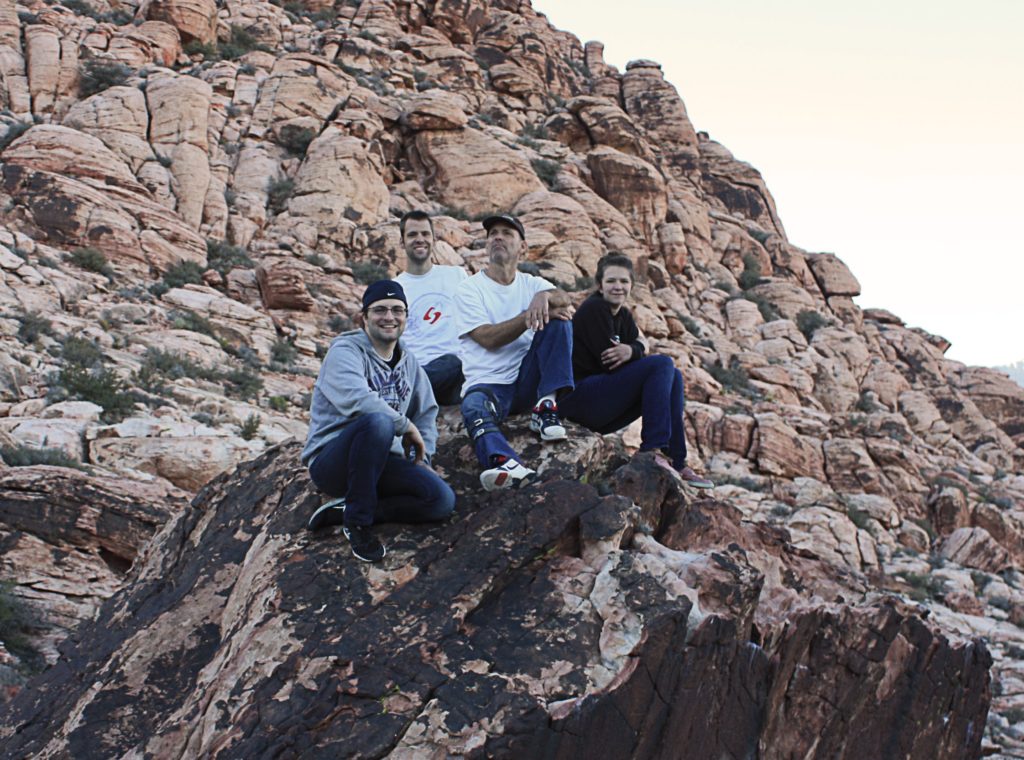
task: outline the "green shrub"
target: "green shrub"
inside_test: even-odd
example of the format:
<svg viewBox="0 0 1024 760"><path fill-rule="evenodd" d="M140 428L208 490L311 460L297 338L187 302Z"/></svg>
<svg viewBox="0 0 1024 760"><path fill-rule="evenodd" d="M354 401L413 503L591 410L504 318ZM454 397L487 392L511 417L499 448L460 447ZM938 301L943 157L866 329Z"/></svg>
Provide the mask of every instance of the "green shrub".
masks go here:
<svg viewBox="0 0 1024 760"><path fill-rule="evenodd" d="M208 238L206 242L208 262L207 266L225 276L234 268L252 268L254 263L243 248L226 242Z"/></svg>
<svg viewBox="0 0 1024 760"><path fill-rule="evenodd" d="M290 365L295 361L298 352L293 342L283 338L275 341L271 348L271 363L284 366Z"/></svg>
<svg viewBox="0 0 1024 760"><path fill-rule="evenodd" d="M173 310L167 315L173 329L186 330L202 334L215 339L219 342L221 341L212 322L207 318L193 312L178 310Z"/></svg>
<svg viewBox="0 0 1024 760"><path fill-rule="evenodd" d="M80 67L80 97L85 98L98 93L114 86L124 86L134 74L133 70L122 63L97 59L89 59Z"/></svg>
<svg viewBox="0 0 1024 760"><path fill-rule="evenodd" d="M555 186L557 175L560 170L561 166L558 162L540 158L531 160L531 165L534 171L544 184L550 188Z"/></svg>
<svg viewBox="0 0 1024 760"><path fill-rule="evenodd" d="M226 395L244 400L251 400L257 397L263 386L263 379L250 367L245 366L232 369L224 375L224 379L228 384L225 388Z"/></svg>
<svg viewBox="0 0 1024 760"><path fill-rule="evenodd" d="M297 129L284 127L278 137L277 143L288 151L291 155L299 157L305 156L311 142L316 138L317 134L313 129L306 127Z"/></svg>
<svg viewBox="0 0 1024 760"><path fill-rule="evenodd" d="M764 295L756 293L745 292L742 297L756 305L763 319L767 322L775 321L781 318L781 315L775 306Z"/></svg>
<svg viewBox="0 0 1024 760"><path fill-rule="evenodd" d="M340 314L333 314L328 320L327 325L330 331L339 334L353 329L354 326L352 320L347 316Z"/></svg>
<svg viewBox="0 0 1024 760"><path fill-rule="evenodd" d="M734 356L728 367L724 367L719 361L707 369L708 373L726 389L746 395L756 395L756 391L750 386L749 376L738 360Z"/></svg>
<svg viewBox="0 0 1024 760"><path fill-rule="evenodd" d="M34 312L24 312L16 317L20 323L17 335L20 341L24 344L33 344L43 335L53 336L53 330L50 320Z"/></svg>
<svg viewBox="0 0 1024 760"><path fill-rule="evenodd" d="M268 209L274 214L282 213L287 208L287 202L293 194L295 185L294 181L288 178L272 179L268 184L267 188L268 198Z"/></svg>
<svg viewBox="0 0 1024 760"><path fill-rule="evenodd" d="M856 409L867 414L871 414L880 408L878 404L874 401L874 394L868 391L861 391L860 395L856 404Z"/></svg>
<svg viewBox="0 0 1024 760"><path fill-rule="evenodd" d="M84 466L61 449L51 448L35 448L19 445L17 446L3 446L0 450L0 456L7 465L13 467L44 465L67 467L84 470Z"/></svg>
<svg viewBox="0 0 1024 760"><path fill-rule="evenodd" d="M329 259L318 253L313 253L304 257L305 262L321 268L326 268L329 263Z"/></svg>
<svg viewBox="0 0 1024 760"><path fill-rule="evenodd" d="M103 352L95 342L87 339L72 336L63 339L61 349L61 356L65 362L87 368L92 368L102 363L103 359Z"/></svg>
<svg viewBox="0 0 1024 760"><path fill-rule="evenodd" d="M236 25L232 25L229 40L216 44L204 44L195 39L183 46L184 51L188 56L201 55L205 61L213 62L221 60L235 60L254 50L270 52L269 48L259 42L257 38L247 29Z"/></svg>
<svg viewBox="0 0 1024 760"><path fill-rule="evenodd" d="M351 264L353 275L356 281L364 285L368 285L379 280L387 279L388 275L386 267L376 262L370 261L360 261Z"/></svg>
<svg viewBox="0 0 1024 760"><path fill-rule="evenodd" d="M91 247L81 247L72 251L69 257L69 261L74 265L81 269L103 275L111 279L114 273L105 255L98 249Z"/></svg>
<svg viewBox="0 0 1024 760"><path fill-rule="evenodd" d="M904 576L907 583L910 588L908 594L913 600L920 602L926 601L933 598L938 594L942 593L944 589L944 585L941 579L926 573L919 574L915 573L908 573Z"/></svg>
<svg viewBox="0 0 1024 760"><path fill-rule="evenodd" d="M8 124L2 137L0 137L0 151L5 149L33 125L26 122L16 122Z"/></svg>
<svg viewBox="0 0 1024 760"><path fill-rule="evenodd" d="M796 318L796 325L805 338L810 342L816 330L822 327L830 326L831 322L817 311L811 310L804 310L799 312Z"/></svg>
<svg viewBox="0 0 1024 760"><path fill-rule="evenodd" d="M65 390L70 398L92 402L102 407L103 411L100 419L109 424L119 422L134 411L135 401L126 391L125 383L111 369L90 369L74 364L69 364L60 370L56 385Z"/></svg>
<svg viewBox="0 0 1024 760"><path fill-rule="evenodd" d="M702 336L699 324L692 318L687 315L676 313L679 319L687 331L696 338L701 338Z"/></svg>
<svg viewBox="0 0 1024 760"><path fill-rule="evenodd" d="M752 254L745 254L743 257L744 269L737 279L740 286L743 290L747 290L761 282L762 272L760 264L756 256Z"/></svg>
<svg viewBox="0 0 1024 760"><path fill-rule="evenodd" d="M549 140L549 134L547 128L544 124L538 124L528 123L522 128L521 135L526 138L536 140Z"/></svg>
<svg viewBox="0 0 1024 760"><path fill-rule="evenodd" d="M289 403L287 397L280 395L274 395L269 398L268 403L271 409L278 412L284 412L288 409Z"/></svg>
<svg viewBox="0 0 1024 760"><path fill-rule="evenodd" d="M240 436L245 440L251 440L257 436L261 423L261 419L255 412L248 416L240 427Z"/></svg>
<svg viewBox="0 0 1024 760"><path fill-rule="evenodd" d="M168 268L163 277L163 283L169 288L178 288L188 284L203 284L202 275L205 270L201 265L193 261L183 260L173 264Z"/></svg>

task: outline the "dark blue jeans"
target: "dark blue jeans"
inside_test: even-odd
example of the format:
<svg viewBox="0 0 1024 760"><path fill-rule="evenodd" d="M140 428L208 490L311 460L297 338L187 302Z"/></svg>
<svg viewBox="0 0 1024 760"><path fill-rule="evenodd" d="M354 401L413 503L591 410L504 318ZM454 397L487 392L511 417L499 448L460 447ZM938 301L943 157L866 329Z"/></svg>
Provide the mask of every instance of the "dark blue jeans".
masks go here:
<svg viewBox="0 0 1024 760"><path fill-rule="evenodd" d="M394 434L393 422L386 414L375 413L362 416L346 428L320 451L309 468L311 477L317 487L328 495L346 497L344 521L347 526L367 526L377 522L400 522L407 523L443 520L453 512L456 494L433 470L390 452Z"/></svg>
<svg viewBox="0 0 1024 760"><path fill-rule="evenodd" d="M446 354L435 359L423 366L431 385L436 400L439 405L454 405L460 402L461 391L464 380L461 362L458 356L453 354Z"/></svg>
<svg viewBox="0 0 1024 760"><path fill-rule="evenodd" d="M572 362L572 325L571 321L553 320L546 325L544 330L536 332L530 347L522 362L515 384L477 384L466 390L461 409L466 429L473 441L479 463L486 468L491 466L492 456L497 455L518 459L518 455L511 447L500 430L499 423L511 414L517 414L531 409L539 397L573 388Z"/></svg>
<svg viewBox="0 0 1024 760"><path fill-rule="evenodd" d="M607 434L618 430L642 416L641 451L666 449L675 468L679 469L685 466L687 454L683 413L684 409L684 384L682 376L669 357L662 355L651 355L632 361L610 373L590 376L580 381L573 392L559 402L559 409L565 417L601 434Z"/></svg>

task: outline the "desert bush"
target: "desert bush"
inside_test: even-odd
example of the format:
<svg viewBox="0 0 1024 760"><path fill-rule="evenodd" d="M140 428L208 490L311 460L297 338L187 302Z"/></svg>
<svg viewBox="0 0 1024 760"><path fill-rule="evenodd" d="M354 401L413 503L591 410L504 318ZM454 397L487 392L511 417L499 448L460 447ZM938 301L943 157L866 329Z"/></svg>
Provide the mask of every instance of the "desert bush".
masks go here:
<svg viewBox="0 0 1024 760"><path fill-rule="evenodd" d="M521 135L526 138L536 140L548 140L549 138L548 130L544 124L538 124L528 123L522 128Z"/></svg>
<svg viewBox="0 0 1024 760"><path fill-rule="evenodd" d="M330 331L337 334L347 331L352 330L354 326L352 320L347 316L340 314L334 314L327 320L327 325Z"/></svg>
<svg viewBox="0 0 1024 760"><path fill-rule="evenodd" d="M102 363L103 359L103 352L96 343L88 339L71 336L62 339L61 356L65 362L87 368L92 368Z"/></svg>
<svg viewBox="0 0 1024 760"><path fill-rule="evenodd" d="M225 276L234 268L252 268L255 264L243 248L226 242L208 238L206 242L208 262L207 266Z"/></svg>
<svg viewBox="0 0 1024 760"><path fill-rule="evenodd" d="M103 408L101 419L108 424L118 423L134 411L135 401L127 391L124 381L113 371L105 368L95 368L91 369L75 364L69 364L60 370L55 385L65 391L69 398L92 402Z"/></svg>
<svg viewBox="0 0 1024 760"><path fill-rule="evenodd" d="M540 158L531 160L531 165L534 171L544 184L550 188L554 187L558 172L560 171L561 166L558 162Z"/></svg>
<svg viewBox="0 0 1024 760"><path fill-rule="evenodd" d="M749 382L749 375L734 356L728 367L723 366L720 362L716 362L713 366L706 368L710 375L726 389L746 395L758 395Z"/></svg>
<svg viewBox="0 0 1024 760"><path fill-rule="evenodd" d="M286 396L278 395L273 395L268 400L268 404L271 409L278 412L285 412L289 406L289 402Z"/></svg>
<svg viewBox="0 0 1024 760"><path fill-rule="evenodd" d="M351 264L353 275L357 282L366 285L388 277L388 273L386 267L379 263L371 261L360 261Z"/></svg>
<svg viewBox="0 0 1024 760"><path fill-rule="evenodd" d="M0 152L6 148L33 125L27 122L15 122L7 125L6 130L0 138Z"/></svg>
<svg viewBox="0 0 1024 760"><path fill-rule="evenodd" d="M173 310L168 314L168 318L173 329L186 330L208 336L216 340L224 347L221 339L218 335L215 327L211 321L205 317L190 311L177 310Z"/></svg>
<svg viewBox="0 0 1024 760"><path fill-rule="evenodd" d="M193 40L184 46L184 51L188 56L201 55L205 61L212 62L223 60L234 60L243 56L247 53L256 50L271 52L268 47L259 42L257 38L246 28L232 24L228 41L206 44Z"/></svg>
<svg viewBox="0 0 1024 760"><path fill-rule="evenodd" d="M226 395L243 400L251 400L257 397L263 386L263 380L253 368L246 366L240 366L232 369L225 374L223 379L228 383L225 387Z"/></svg>
<svg viewBox="0 0 1024 760"><path fill-rule="evenodd" d="M80 67L80 97L85 98L103 91L111 87L125 85L135 72L129 67L119 62L96 59L89 59Z"/></svg>
<svg viewBox="0 0 1024 760"><path fill-rule="evenodd" d="M796 316L796 324L798 328L809 342L817 329L830 325L830 321L816 310L803 310Z"/></svg>
<svg viewBox="0 0 1024 760"><path fill-rule="evenodd" d="M737 279L740 286L744 291L760 283L762 275L760 264L756 256L752 254L747 254L743 256L744 269Z"/></svg>
<svg viewBox="0 0 1024 760"><path fill-rule="evenodd" d="M305 156L309 146L318 134L311 128L306 127L298 129L290 128L283 128L277 139L277 143L288 151L292 155L300 157Z"/></svg>
<svg viewBox="0 0 1024 760"><path fill-rule="evenodd" d="M286 339L282 338L275 341L271 348L271 363L281 366L287 366L294 362L297 356L297 350L293 342Z"/></svg>
<svg viewBox="0 0 1024 760"><path fill-rule="evenodd" d="M245 440L252 440L258 433L261 423L261 418L255 413L251 413L245 420L240 427L240 436Z"/></svg>
<svg viewBox="0 0 1024 760"><path fill-rule="evenodd" d="M742 297L756 305L763 319L767 322L775 321L781 318L781 315L777 308L766 297L761 294L748 292L744 292Z"/></svg>
<svg viewBox="0 0 1024 760"><path fill-rule="evenodd" d="M24 312L16 317L20 323L17 335L20 341L24 344L30 344L34 343L43 335L53 335L53 330L50 320L35 312Z"/></svg>
<svg viewBox="0 0 1024 760"><path fill-rule="evenodd" d="M84 470L84 466L61 449L51 448L36 448L19 445L0 447L0 458L9 466L14 467L44 465L67 467Z"/></svg>
<svg viewBox="0 0 1024 760"><path fill-rule="evenodd" d="M288 178L272 179L268 184L267 188L268 198L268 209L274 214L278 214L284 211L287 206L287 202L294 192L295 185L294 180Z"/></svg>
<svg viewBox="0 0 1024 760"><path fill-rule="evenodd" d="M677 316L684 327L690 334L697 338L701 338L702 336L699 324L691 317L685 314L677 313Z"/></svg>
<svg viewBox="0 0 1024 760"><path fill-rule="evenodd" d="M81 247L73 250L69 256L69 261L74 265L81 269L103 275L109 278L113 277L113 271L105 255L99 250L93 247Z"/></svg>

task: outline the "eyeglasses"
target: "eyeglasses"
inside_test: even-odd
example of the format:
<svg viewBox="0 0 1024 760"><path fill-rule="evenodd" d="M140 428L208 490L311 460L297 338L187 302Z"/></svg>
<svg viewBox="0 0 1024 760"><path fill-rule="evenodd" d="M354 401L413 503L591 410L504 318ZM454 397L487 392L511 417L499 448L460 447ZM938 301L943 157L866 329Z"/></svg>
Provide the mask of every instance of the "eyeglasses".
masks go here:
<svg viewBox="0 0 1024 760"><path fill-rule="evenodd" d="M390 313L397 317L401 318L407 316L407 309L402 306L386 307L388 306L376 306L368 309L369 314L375 317L384 317Z"/></svg>

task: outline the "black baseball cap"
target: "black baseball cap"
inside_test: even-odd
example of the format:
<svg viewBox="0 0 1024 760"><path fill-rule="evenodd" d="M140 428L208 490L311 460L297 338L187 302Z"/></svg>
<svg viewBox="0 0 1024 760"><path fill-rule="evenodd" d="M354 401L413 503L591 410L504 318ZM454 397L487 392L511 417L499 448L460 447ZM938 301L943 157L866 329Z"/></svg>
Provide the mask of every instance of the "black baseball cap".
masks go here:
<svg viewBox="0 0 1024 760"><path fill-rule="evenodd" d="M525 233L524 226L517 217L507 213L505 214L493 215L486 218L482 222L485 231L489 231L496 223L503 223L511 226L517 230L523 240L525 240Z"/></svg>
<svg viewBox="0 0 1024 760"><path fill-rule="evenodd" d="M364 310L377 301L391 298L401 300L407 307L408 304L406 296L402 287L398 282L391 280L380 280L373 283L367 287L363 295L362 302Z"/></svg>

